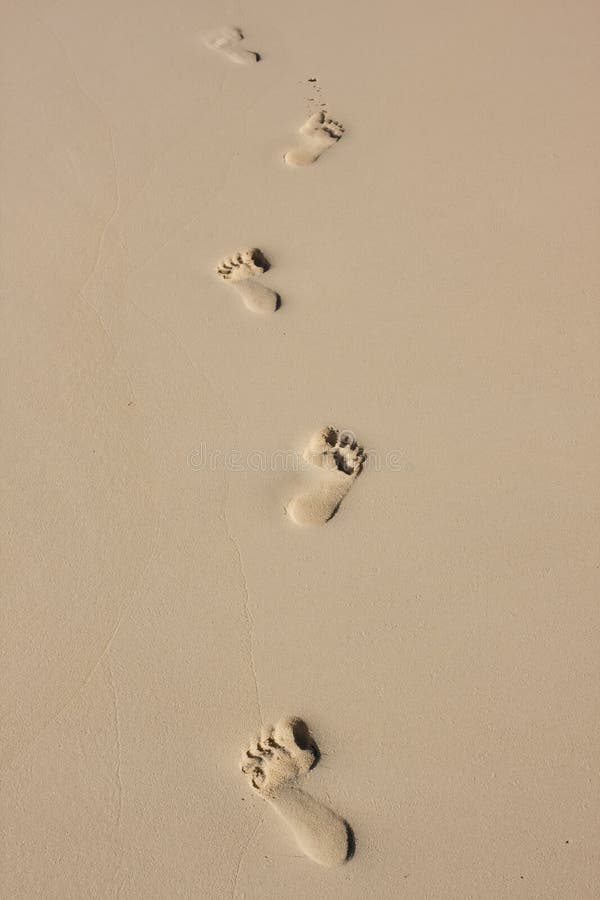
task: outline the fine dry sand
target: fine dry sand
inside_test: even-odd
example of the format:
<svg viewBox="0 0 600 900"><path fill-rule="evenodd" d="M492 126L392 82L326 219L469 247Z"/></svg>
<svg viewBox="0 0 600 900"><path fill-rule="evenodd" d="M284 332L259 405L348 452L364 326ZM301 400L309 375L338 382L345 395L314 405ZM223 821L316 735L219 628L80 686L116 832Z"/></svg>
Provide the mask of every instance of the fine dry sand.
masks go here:
<svg viewBox="0 0 600 900"><path fill-rule="evenodd" d="M598 896L600 631L598 549L599 235L599 17L597 3L389 3L150 0L9 0L3 4L2 132L3 462L5 493L2 707L2 896L16 900L175 900L397 900L591 900ZM291 715L303 718L320 749L319 765L296 768L290 791L306 791L309 814L351 824L357 851L347 865L325 869L304 856L322 851L305 834L303 847L240 771L239 758L261 728ZM329 424L355 438L359 477L300 462L303 452ZM219 278L214 267L251 248L260 248L272 266L249 284ZM343 502L329 523L302 527L292 520L328 518L304 499L336 488ZM270 762L260 758L259 787Z"/></svg>

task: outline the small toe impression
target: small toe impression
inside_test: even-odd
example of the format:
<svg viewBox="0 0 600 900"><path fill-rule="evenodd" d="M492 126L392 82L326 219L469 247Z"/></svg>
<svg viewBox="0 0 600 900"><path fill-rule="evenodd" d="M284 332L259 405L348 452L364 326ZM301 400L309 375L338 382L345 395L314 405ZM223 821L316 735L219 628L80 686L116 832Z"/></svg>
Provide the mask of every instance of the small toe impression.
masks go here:
<svg viewBox="0 0 600 900"><path fill-rule="evenodd" d="M248 776L253 787L257 790L261 789L265 781L266 777L262 763L262 759L252 756L249 750L247 751L242 761L241 769L242 773Z"/></svg>
<svg viewBox="0 0 600 900"><path fill-rule="evenodd" d="M258 791L260 791L264 785L266 779L266 775L263 769L259 766L255 766L252 771L251 776L251 783L254 788Z"/></svg>
<svg viewBox="0 0 600 900"><path fill-rule="evenodd" d="M323 453L330 452L336 446L338 439L338 431L332 426L325 426L315 433L311 438L308 445L308 449L310 453Z"/></svg>
<svg viewBox="0 0 600 900"><path fill-rule="evenodd" d="M340 123L331 119L325 119L321 127L324 132L335 141L340 140L344 133L344 126Z"/></svg>
<svg viewBox="0 0 600 900"><path fill-rule="evenodd" d="M338 439L338 431L332 426L325 426L316 436L317 442L325 451L336 446Z"/></svg>
<svg viewBox="0 0 600 900"><path fill-rule="evenodd" d="M268 764L269 754L264 752L261 742L262 734L253 740L243 756L241 762L241 769L242 773L248 776L253 788L259 791L263 788L266 779L265 762Z"/></svg>

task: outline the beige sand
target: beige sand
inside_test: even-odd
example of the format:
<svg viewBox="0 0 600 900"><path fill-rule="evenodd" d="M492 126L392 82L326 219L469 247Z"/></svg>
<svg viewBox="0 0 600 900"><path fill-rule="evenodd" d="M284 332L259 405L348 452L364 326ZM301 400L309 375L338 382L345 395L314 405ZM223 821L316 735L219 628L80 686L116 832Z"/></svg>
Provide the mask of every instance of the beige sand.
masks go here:
<svg viewBox="0 0 600 900"><path fill-rule="evenodd" d="M2 103L4 378L3 442L6 501L2 750L3 894L18 900L229 898L252 900L396 900L591 900L597 896L599 828L597 414L598 382L598 13L596 4L442 4L254 3L25 0L4 7ZM357 835L354 860L331 871L311 863L238 773L238 755L258 726L290 711L303 717L317 736L323 759L310 776L310 795L348 819ZM335 517L323 528L295 528L283 508L313 474L293 466L314 430L327 421L357 434L369 460ZM214 264L252 241L269 253L284 303L276 315L254 316L214 277ZM298 128L322 101L347 131L314 165L293 170L282 162ZM239 26L261 62L242 67L204 45L202 37L223 25Z"/></svg>

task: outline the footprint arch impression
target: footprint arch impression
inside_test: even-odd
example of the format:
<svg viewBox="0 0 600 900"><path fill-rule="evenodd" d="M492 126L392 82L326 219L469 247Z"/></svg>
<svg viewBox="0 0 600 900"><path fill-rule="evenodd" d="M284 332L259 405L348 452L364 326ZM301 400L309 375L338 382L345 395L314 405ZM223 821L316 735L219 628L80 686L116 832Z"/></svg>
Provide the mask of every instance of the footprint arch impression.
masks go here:
<svg viewBox="0 0 600 900"><path fill-rule="evenodd" d="M287 512L295 523L301 525L322 525L328 522L335 514L344 498L361 472L366 458L365 452L352 436L331 426L327 426L314 434L303 453L304 461L322 470L322 480L312 489L293 498L287 506Z"/></svg>
<svg viewBox="0 0 600 900"><path fill-rule="evenodd" d="M306 856L324 866L338 866L349 860L354 855L354 835L348 823L328 807L315 799L300 786L302 780L316 765L320 757L319 750L307 726L301 719L293 717L280 720L275 727L263 726L260 733L245 752L242 761L242 770L257 793L271 805L292 831L299 847Z"/></svg>
<svg viewBox="0 0 600 900"><path fill-rule="evenodd" d="M284 156L285 163L292 166L306 166L316 162L323 153L335 145L340 140L344 133L344 125L326 116L325 112L321 111L313 114L300 129L301 139L297 146L287 151Z"/></svg>
<svg viewBox="0 0 600 900"><path fill-rule="evenodd" d="M233 285L242 298L247 308L253 312L261 314L275 312L279 307L281 302L279 294L261 282L258 278L272 267L262 251L257 248L253 248L236 254L229 258L224 260L217 266L216 271L220 279Z"/></svg>

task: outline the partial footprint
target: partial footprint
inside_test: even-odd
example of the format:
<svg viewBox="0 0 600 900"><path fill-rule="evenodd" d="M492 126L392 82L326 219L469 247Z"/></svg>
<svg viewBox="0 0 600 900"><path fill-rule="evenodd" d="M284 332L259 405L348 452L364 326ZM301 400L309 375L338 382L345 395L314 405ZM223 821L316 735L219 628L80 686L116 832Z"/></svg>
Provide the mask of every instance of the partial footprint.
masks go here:
<svg viewBox="0 0 600 900"><path fill-rule="evenodd" d="M239 64L246 64L258 62L261 58L260 54L243 48L239 45L244 39L244 33L238 28L229 26L225 26L209 34L204 37L205 44L212 49L217 50L230 60Z"/></svg>
<svg viewBox="0 0 600 900"><path fill-rule="evenodd" d="M242 770L248 777L253 787L276 811L286 822L294 834L297 842L304 854L316 862L326 866L340 865L352 857L354 850L354 835L348 823L327 807L300 788L299 782L318 762L320 754L306 724L299 718L281 719L274 728L264 725L259 735L250 745L242 758Z"/></svg>
<svg viewBox="0 0 600 900"><path fill-rule="evenodd" d="M352 437L328 425L313 436L303 454L306 461L324 470L325 474L321 483L312 491L293 498L287 506L287 512L296 524L324 524L331 519L361 471L366 458L364 451Z"/></svg>
<svg viewBox="0 0 600 900"><path fill-rule="evenodd" d="M222 280L231 282L242 297L246 306L255 313L271 313L280 307L280 297L276 292L257 281L256 277L269 270L270 264L260 249L254 248L237 254L232 257L221 262L216 269L217 274Z"/></svg>
<svg viewBox="0 0 600 900"><path fill-rule="evenodd" d="M300 130L303 139L300 145L287 151L283 158L288 165L299 166L305 166L313 163L327 150L336 144L341 138L344 132L344 125L327 117L324 111L313 113Z"/></svg>

